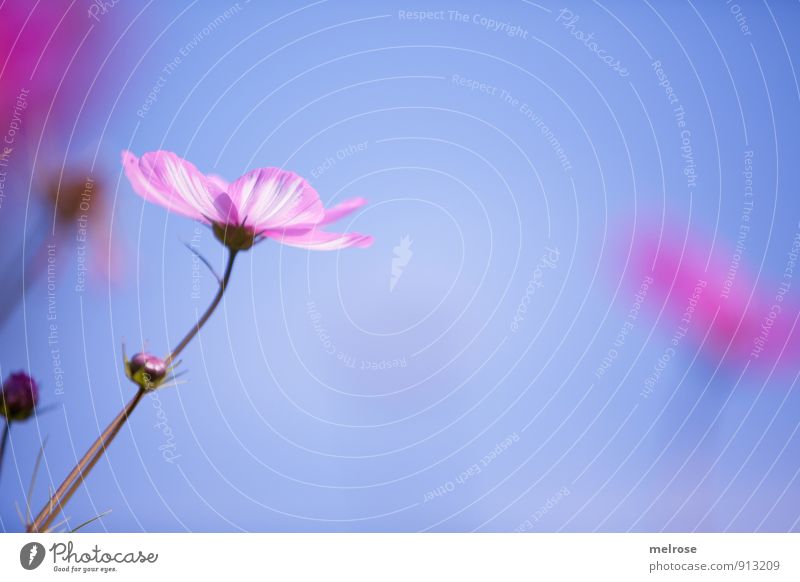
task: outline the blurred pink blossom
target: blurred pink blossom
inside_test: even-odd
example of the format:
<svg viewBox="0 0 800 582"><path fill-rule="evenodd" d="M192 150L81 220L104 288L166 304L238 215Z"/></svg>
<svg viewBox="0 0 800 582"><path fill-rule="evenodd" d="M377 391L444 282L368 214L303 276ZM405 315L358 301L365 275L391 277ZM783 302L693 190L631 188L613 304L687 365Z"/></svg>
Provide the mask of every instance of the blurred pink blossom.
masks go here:
<svg viewBox="0 0 800 582"><path fill-rule="evenodd" d="M55 0L47 2L3 2L0 6L0 122L5 133L13 122L22 130L50 113L50 123L70 123L75 119L61 119L65 107L75 107L85 95L96 69L91 64L97 57L90 49L104 31L92 31L92 39L82 48L92 25L83 6L64 0Z"/></svg>
<svg viewBox="0 0 800 582"><path fill-rule="evenodd" d="M693 348L715 363L721 360L728 364L742 365L749 360L752 366L771 367L778 362L782 368L790 365L797 350L800 330L792 330L798 310L786 300L786 290L781 281L768 276L762 276L757 285L742 253L726 247L718 241L715 245L696 236L680 237L665 229L660 239L654 234L645 235L636 241L632 254L631 267L627 274L629 284L638 286L644 276L652 276L646 301L656 310L665 310L659 322L667 334L684 328ZM648 233L657 233L659 229L651 229Z"/></svg>
<svg viewBox="0 0 800 582"><path fill-rule="evenodd" d="M116 265L110 233L110 218L101 188L96 188L91 198L91 210L84 191L86 179L78 174L84 169L74 162L68 152L92 133L90 122L99 109L89 106L98 102L86 100L93 95L102 96L101 86L96 81L109 45L115 37L114 26L95 26L83 4L67 0L54 0L46 2L0 2L0 152L0 225L9 240L17 239L22 245L7 244L2 259L7 281L0 296L0 325L12 314L30 286L44 276L55 249L74 247L82 224L86 223L89 270L92 276L108 273ZM42 208L42 213L28 215L26 201L34 192Z"/></svg>

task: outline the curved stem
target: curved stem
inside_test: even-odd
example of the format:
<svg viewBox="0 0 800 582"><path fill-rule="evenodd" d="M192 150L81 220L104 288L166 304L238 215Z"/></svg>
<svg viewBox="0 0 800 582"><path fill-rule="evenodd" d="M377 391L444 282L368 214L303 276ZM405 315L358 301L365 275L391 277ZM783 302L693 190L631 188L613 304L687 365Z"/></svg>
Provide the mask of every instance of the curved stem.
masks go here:
<svg viewBox="0 0 800 582"><path fill-rule="evenodd" d="M0 470L2 467L5 450L10 430L10 421L6 420L4 424L2 435L0 438Z"/></svg>
<svg viewBox="0 0 800 582"><path fill-rule="evenodd" d="M27 532L44 532L63 508L77 489L80 484L101 457L114 438L125 423L146 392L140 388L134 397L108 426L98 438L68 475L36 518L27 528Z"/></svg>
<svg viewBox="0 0 800 582"><path fill-rule="evenodd" d="M217 293L208 308L193 327L165 359L165 364L169 367L188 344L200 330L210 317L220 302L228 286L237 252L234 250L230 250L227 265Z"/></svg>
<svg viewBox="0 0 800 582"><path fill-rule="evenodd" d="M146 392L145 388L140 388L134 397L100 435L78 463L68 475L33 522L27 528L27 532L45 532L73 495L95 465L102 457L113 440L137 406ZM200 330L218 306L224 294L231 276L236 251L230 250L227 266L218 291L208 308L192 328L175 348L168 355L165 359L167 366L171 364Z"/></svg>

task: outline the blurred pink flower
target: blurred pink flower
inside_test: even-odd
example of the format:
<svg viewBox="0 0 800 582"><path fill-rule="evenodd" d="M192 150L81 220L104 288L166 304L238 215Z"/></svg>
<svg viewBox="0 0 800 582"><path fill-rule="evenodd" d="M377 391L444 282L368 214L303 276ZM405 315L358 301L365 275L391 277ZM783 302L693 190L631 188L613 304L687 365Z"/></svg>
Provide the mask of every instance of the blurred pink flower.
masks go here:
<svg viewBox="0 0 800 582"><path fill-rule="evenodd" d="M103 287L109 282L118 283L123 275L121 242L111 236L112 218L106 179L101 170L92 171L88 164L77 164L67 167L55 168L41 181L48 226L52 225L55 238L51 241L64 249L74 246L78 240L83 241L85 248L76 248L76 252L80 252L91 280Z"/></svg>
<svg viewBox="0 0 800 582"><path fill-rule="evenodd" d="M93 118L105 118L103 103L112 104L115 92L108 85L117 68L102 68L116 36L116 25L94 26L85 5L71 0L53 0L46 2L0 2L0 146L0 226L6 238L2 258L5 280L0 296L0 327L14 313L28 289L45 275L53 251L75 246L80 218L89 213L80 208L84 179L76 180L71 153L88 139L95 140L99 130L93 127ZM92 201L89 248L90 272L93 279L105 280L94 275L112 272L116 277L119 261L111 253L109 206L97 194ZM41 217L26 213L31 189L41 194L44 210Z"/></svg>
<svg viewBox="0 0 800 582"><path fill-rule="evenodd" d="M88 164L52 168L44 162L42 171L34 176L35 191L40 192L41 214L27 222L17 236L8 236L19 239L21 247L12 259L3 259L9 266L4 270L5 280L0 292L0 328L15 313L21 300L31 288L47 275L53 276L57 255L74 253L78 263L78 278L75 289L81 291L90 288L89 282L98 289L106 289L109 283L119 283L124 275L121 242L111 236L112 219L105 180L98 171L92 172ZM12 242L6 247L14 247Z"/></svg>
<svg viewBox="0 0 800 582"><path fill-rule="evenodd" d="M87 50L80 50L92 25L83 6L64 0L55 0L51 2L3 2L0 6L0 118L5 132L9 122L21 128L51 112L51 124L72 123L73 117L61 119L66 114L64 108L77 106L85 96L96 70L92 65L98 58ZM94 47L105 34L105 30L93 33L87 44Z"/></svg>
<svg viewBox="0 0 800 582"><path fill-rule="evenodd" d="M715 362L722 360L730 364L750 362L761 367L775 365L780 360L784 367L790 365L797 350L800 331L792 329L797 311L785 298L780 282L765 278L757 285L748 268L744 257L718 243L714 245L696 236L689 236L685 241L665 229L660 239L653 234L642 237L635 244L628 279L630 285L639 285L643 277L652 276L646 301L658 310L665 309L661 321L666 332L673 333L679 326L687 330L686 334L703 355ZM655 233L661 229L654 228L647 232ZM709 261L709 253L713 247L714 252Z"/></svg>
<svg viewBox="0 0 800 582"><path fill-rule="evenodd" d="M218 239L234 250L245 250L264 238L271 238L287 245L315 250L333 250L351 247L367 247L372 243L373 237L356 233L330 233L319 228L354 212L367 202L361 198L354 198L326 210L312 186L297 174L276 168L264 168L250 171L230 184L217 176L205 176L194 165L171 152L161 151L146 153L140 158L127 151L122 155L124 169L134 189L140 196L169 210L210 225Z"/></svg>

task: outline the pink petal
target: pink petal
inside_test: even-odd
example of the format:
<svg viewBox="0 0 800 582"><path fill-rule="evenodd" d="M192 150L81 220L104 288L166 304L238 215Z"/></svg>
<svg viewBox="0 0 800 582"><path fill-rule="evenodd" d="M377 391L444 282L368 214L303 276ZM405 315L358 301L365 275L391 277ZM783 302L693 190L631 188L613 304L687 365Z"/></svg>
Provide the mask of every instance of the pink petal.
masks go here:
<svg viewBox="0 0 800 582"><path fill-rule="evenodd" d="M280 231L267 231L263 233L266 236L272 238L281 243L286 245L314 250L336 250L350 247L365 248L370 246L373 241L373 237L356 233L333 233L317 230L312 230L302 234L290 234Z"/></svg>
<svg viewBox="0 0 800 582"><path fill-rule="evenodd" d="M218 195L214 201L214 203L216 210L216 215L222 224L231 225L236 225L240 224L239 214L233 202L227 193L223 193Z"/></svg>
<svg viewBox="0 0 800 582"><path fill-rule="evenodd" d="M214 201L220 193L220 189L193 165L170 152L160 151L147 153L140 158L125 150L122 155L124 169L135 191L146 200L160 205L171 211L199 220L212 219L217 219L217 211Z"/></svg>
<svg viewBox="0 0 800 582"><path fill-rule="evenodd" d="M367 204L367 200L359 197L347 200L329 209L325 209L324 218L317 224L321 225L325 225L341 219Z"/></svg>
<svg viewBox="0 0 800 582"><path fill-rule="evenodd" d="M220 191L225 192L229 191L230 183L220 176L213 174L207 176L209 181L217 187Z"/></svg>
<svg viewBox="0 0 800 582"><path fill-rule="evenodd" d="M303 234L320 226L326 225L336 221L344 217L365 205L368 201L363 198L354 198L345 201L330 209L325 210L323 219L315 224L296 224L287 228L281 229L282 234L292 235Z"/></svg>
<svg viewBox="0 0 800 582"><path fill-rule="evenodd" d="M301 177L294 173L275 168L265 168L248 172L231 184L228 190L230 197L249 226L253 226L258 230L279 229L296 225L314 225L324 218L324 208L316 191Z"/></svg>

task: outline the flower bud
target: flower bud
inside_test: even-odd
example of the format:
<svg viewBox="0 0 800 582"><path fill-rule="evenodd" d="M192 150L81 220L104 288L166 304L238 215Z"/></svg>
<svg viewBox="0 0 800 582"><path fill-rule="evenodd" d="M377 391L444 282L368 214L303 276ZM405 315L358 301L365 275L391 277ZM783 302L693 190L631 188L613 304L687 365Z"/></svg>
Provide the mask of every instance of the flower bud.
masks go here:
<svg viewBox="0 0 800 582"><path fill-rule="evenodd" d="M0 413L10 421L23 420L32 415L39 400L39 391L36 382L24 372L18 372L11 374L2 386L2 392L0 395Z"/></svg>
<svg viewBox="0 0 800 582"><path fill-rule="evenodd" d="M167 365L161 358L145 353L137 353L129 360L126 359L125 364L126 375L135 383L145 390L153 390L159 386L165 379L169 371Z"/></svg>

